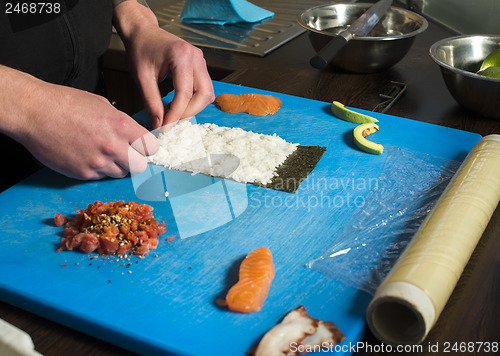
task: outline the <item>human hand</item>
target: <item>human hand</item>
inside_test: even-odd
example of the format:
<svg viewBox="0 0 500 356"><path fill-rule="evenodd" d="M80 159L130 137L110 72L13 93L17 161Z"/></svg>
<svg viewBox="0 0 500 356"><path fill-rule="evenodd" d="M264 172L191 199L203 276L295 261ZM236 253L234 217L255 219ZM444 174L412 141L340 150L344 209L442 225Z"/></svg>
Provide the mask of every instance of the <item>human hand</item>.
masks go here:
<svg viewBox="0 0 500 356"><path fill-rule="evenodd" d="M180 119L188 118L197 114L215 99L211 78L208 72L202 51L183 40L167 32L156 25L152 24L143 26L132 35L127 42L127 49L131 70L136 80L142 94L145 106L152 119L153 127L156 128L174 123ZM174 97L167 112L161 98L158 83L165 79L167 75L171 76L175 92Z"/></svg>
<svg viewBox="0 0 500 356"><path fill-rule="evenodd" d="M157 139L147 130L126 114L116 109L103 97L76 89L40 82L32 93L31 101L33 109L20 124L21 129L13 137L19 141L39 160L50 168L70 177L81 179L99 179L107 176L116 178L123 177L130 171L141 172L145 170L147 165L145 155L155 154L159 146Z"/></svg>

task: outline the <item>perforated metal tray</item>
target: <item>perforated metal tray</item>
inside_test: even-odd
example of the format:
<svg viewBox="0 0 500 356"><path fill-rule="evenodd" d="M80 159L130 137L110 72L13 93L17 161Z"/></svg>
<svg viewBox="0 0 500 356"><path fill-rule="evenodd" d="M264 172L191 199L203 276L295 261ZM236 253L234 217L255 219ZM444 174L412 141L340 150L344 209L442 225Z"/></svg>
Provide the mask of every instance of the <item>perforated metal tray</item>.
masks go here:
<svg viewBox="0 0 500 356"><path fill-rule="evenodd" d="M193 24L185 23L180 20L180 15L184 6L184 0L174 0L152 8L158 19L160 26L166 30L184 39L194 45L247 53L263 56L305 31L297 22L297 16L307 8L333 2L314 0L251 0L252 3L275 13L273 17L254 24L248 23L227 24L222 26L207 24Z"/></svg>

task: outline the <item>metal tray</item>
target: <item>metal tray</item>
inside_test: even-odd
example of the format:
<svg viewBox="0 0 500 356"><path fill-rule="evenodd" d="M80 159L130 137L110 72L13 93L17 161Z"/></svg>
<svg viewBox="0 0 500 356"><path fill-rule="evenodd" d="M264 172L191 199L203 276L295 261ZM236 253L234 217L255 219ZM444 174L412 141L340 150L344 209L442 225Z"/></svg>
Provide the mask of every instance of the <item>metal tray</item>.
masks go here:
<svg viewBox="0 0 500 356"><path fill-rule="evenodd" d="M297 22L297 16L303 11L309 8L327 3L326 1L314 0L251 0L252 3L275 13L273 17L257 23L240 23L223 25L199 24L192 24L181 22L180 17L185 0L176 0L152 8L158 19L160 26L166 30L184 39L194 45L240 52L263 56L305 31Z"/></svg>

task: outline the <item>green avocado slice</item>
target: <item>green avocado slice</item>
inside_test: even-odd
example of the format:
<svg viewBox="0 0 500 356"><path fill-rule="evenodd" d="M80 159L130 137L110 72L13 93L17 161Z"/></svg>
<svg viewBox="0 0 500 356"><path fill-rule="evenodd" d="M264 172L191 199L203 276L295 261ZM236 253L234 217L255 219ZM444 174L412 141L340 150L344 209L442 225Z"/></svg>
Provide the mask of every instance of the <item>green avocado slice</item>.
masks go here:
<svg viewBox="0 0 500 356"><path fill-rule="evenodd" d="M379 126L374 123L366 123L357 126L353 131L355 145L360 149L368 153L375 154L382 154L384 149L383 145L367 140L366 137L371 134L379 130Z"/></svg>
<svg viewBox="0 0 500 356"><path fill-rule="evenodd" d="M366 123L374 123L380 121L373 117L362 114L351 110L346 108L343 104L337 101L333 101L331 108L332 113L339 118L349 122L361 124Z"/></svg>

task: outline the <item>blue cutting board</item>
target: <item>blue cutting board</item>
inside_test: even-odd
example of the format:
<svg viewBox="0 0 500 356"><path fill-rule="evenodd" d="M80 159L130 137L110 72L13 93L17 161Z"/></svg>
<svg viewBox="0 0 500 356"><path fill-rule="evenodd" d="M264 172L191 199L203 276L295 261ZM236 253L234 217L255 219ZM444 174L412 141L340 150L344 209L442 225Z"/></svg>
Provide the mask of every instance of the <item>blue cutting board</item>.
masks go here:
<svg viewBox="0 0 500 356"><path fill-rule="evenodd" d="M316 101L214 81L216 95L223 93L260 93L276 95L284 104L277 114L265 117L222 113L214 103L196 117L198 123L210 122L266 134L276 133L288 141L308 145L326 146L327 150L316 168L295 194L246 185L248 205L227 223L189 238L179 238L177 225L169 199L162 201L145 201L137 198L131 177L86 182L69 179L45 168L0 195L0 299L83 332L141 354L242 355L287 313L299 305L304 305L313 317L333 321L347 337L344 345L353 345L363 337L365 330L365 310L370 300L370 295L331 279L304 265L321 255L341 237L337 234L369 191L370 184L350 184L354 179L368 182L378 177L387 157L386 153L376 156L362 152L353 145L351 134L355 125L335 118L330 112L330 103ZM160 246L144 259L133 258L129 260L70 252L55 253L62 235L62 227L55 227L52 220L56 212L70 215L96 201L137 201L153 205L156 219L166 223L168 230L160 239ZM481 136L476 134L381 114L368 112L380 120L380 131L371 137L388 148L399 147L448 159L462 160ZM236 281L239 264L246 254L260 246L268 246L274 255L276 275L262 311L250 314L234 313L218 306L216 302ZM135 116L140 123L147 119L143 112ZM351 354L352 348L346 348L339 354ZM201 220L210 223L210 215L205 215ZM174 235L178 237L170 242L165 239ZM172 93L164 101L171 101ZM326 180L332 184L320 184Z"/></svg>

